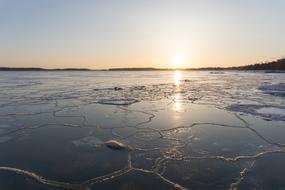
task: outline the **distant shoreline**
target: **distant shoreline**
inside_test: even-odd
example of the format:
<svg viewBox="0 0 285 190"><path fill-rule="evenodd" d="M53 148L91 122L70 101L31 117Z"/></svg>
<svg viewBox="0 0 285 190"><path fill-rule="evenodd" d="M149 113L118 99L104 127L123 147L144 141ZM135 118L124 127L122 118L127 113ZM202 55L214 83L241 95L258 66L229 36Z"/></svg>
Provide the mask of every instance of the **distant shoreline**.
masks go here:
<svg viewBox="0 0 285 190"><path fill-rule="evenodd" d="M79 69L75 68L71 68L55 69L51 69L41 68L37 68L31 67L33 68L27 67L28 68L16 67L0 67L0 71L92 71L92 69L78 68Z"/></svg>
<svg viewBox="0 0 285 190"><path fill-rule="evenodd" d="M193 71L223 71L238 70L245 71L249 70L258 71L258 70L263 71L284 71L285 73L285 59L278 59L278 60L270 62L254 64L253 65L249 65L236 67L217 67L195 68L154 68L150 67L144 68L120 68L98 69L76 68L51 69L28 67L27 68L19 67L0 67L0 71L172 71L176 70Z"/></svg>

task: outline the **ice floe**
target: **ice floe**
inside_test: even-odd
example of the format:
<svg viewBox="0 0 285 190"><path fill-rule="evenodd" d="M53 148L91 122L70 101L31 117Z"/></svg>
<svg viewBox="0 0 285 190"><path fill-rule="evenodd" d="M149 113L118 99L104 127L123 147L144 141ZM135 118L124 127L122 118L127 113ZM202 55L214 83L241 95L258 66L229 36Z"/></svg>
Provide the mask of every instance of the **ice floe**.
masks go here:
<svg viewBox="0 0 285 190"><path fill-rule="evenodd" d="M115 150L121 150L130 149L126 145L118 141L114 140L110 140L105 142L98 138L93 136L88 136L72 141L72 142L76 147L83 148L98 148L104 145L109 148ZM1 142L1 137L0 139L0 144ZM2 139L5 140L7 139Z"/></svg>
<svg viewBox="0 0 285 190"><path fill-rule="evenodd" d="M115 105L129 105L134 103L139 102L139 100L130 98L125 98L127 99L102 99L96 100L96 103L102 104Z"/></svg>
<svg viewBox="0 0 285 190"><path fill-rule="evenodd" d="M120 150L129 149L127 148L129 147L124 144L115 140L110 140L106 142L105 141L105 145L109 148L115 150Z"/></svg>
<svg viewBox="0 0 285 190"><path fill-rule="evenodd" d="M258 88L259 90L263 91L263 93L272 95L276 96L280 96L285 97L285 83L281 83L277 84L269 84L263 85Z"/></svg>
<svg viewBox="0 0 285 190"><path fill-rule="evenodd" d="M225 108L231 111L241 112L253 115L262 117L267 120L284 121L285 121L285 106L277 105L265 105L247 104L233 104Z"/></svg>

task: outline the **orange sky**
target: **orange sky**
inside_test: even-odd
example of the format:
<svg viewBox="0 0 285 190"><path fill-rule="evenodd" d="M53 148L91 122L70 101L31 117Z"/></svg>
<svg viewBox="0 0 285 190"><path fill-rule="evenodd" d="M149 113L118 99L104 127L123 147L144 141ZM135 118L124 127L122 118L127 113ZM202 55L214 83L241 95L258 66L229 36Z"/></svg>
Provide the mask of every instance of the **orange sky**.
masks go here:
<svg viewBox="0 0 285 190"><path fill-rule="evenodd" d="M66 1L42 1L28 0L24 2L20 0L0 0L0 66L14 67L75 68L89 68L96 69L120 67L160 67L167 68L184 67L197 67L234 66L250 64L279 58L284 55L285 49L284 23L285 13L285 4L283 0L270 1L262 0L242 1L224 0L189 1L181 0L157 0L149 1L123 0L119 2L114 0L102 1L91 0L81 1L72 0Z"/></svg>

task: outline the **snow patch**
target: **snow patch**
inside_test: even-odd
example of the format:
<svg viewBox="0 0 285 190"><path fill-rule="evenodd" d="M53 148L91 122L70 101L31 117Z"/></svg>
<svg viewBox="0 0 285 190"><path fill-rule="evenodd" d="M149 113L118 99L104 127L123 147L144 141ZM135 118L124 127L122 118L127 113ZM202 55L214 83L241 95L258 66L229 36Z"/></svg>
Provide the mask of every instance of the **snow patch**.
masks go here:
<svg viewBox="0 0 285 190"><path fill-rule="evenodd" d="M269 84L263 85L258 88L259 90L263 91L263 93L272 95L277 96L285 97L285 83L280 83L278 84Z"/></svg>
<svg viewBox="0 0 285 190"><path fill-rule="evenodd" d="M241 112L257 116L259 116L267 120L284 121L285 121L285 106L273 105L265 105L247 104L234 104L229 106L228 106L225 108L231 111L240 112Z"/></svg>

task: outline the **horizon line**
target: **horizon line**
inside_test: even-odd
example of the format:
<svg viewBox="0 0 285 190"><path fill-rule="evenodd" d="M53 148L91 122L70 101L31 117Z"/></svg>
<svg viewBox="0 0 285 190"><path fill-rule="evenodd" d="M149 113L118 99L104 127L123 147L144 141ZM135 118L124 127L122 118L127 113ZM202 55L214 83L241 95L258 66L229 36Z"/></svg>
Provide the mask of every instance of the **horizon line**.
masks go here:
<svg viewBox="0 0 285 190"><path fill-rule="evenodd" d="M60 68L55 68L35 67L14 67L4 66L0 67L0 70L8 70L6 71L13 70L23 70L52 71L112 71L127 70L131 71L132 70L136 71L137 70L171 70L220 70L233 70L238 69L260 65L271 64L281 62L285 60L283 56L280 58L276 59L272 61L266 61L258 63L246 65L235 66L225 67L221 66L203 67L192 67L194 68L189 67L185 68L181 68L177 67L178 68L164 67L115 67L98 69L86 68L76 68L72 67Z"/></svg>

